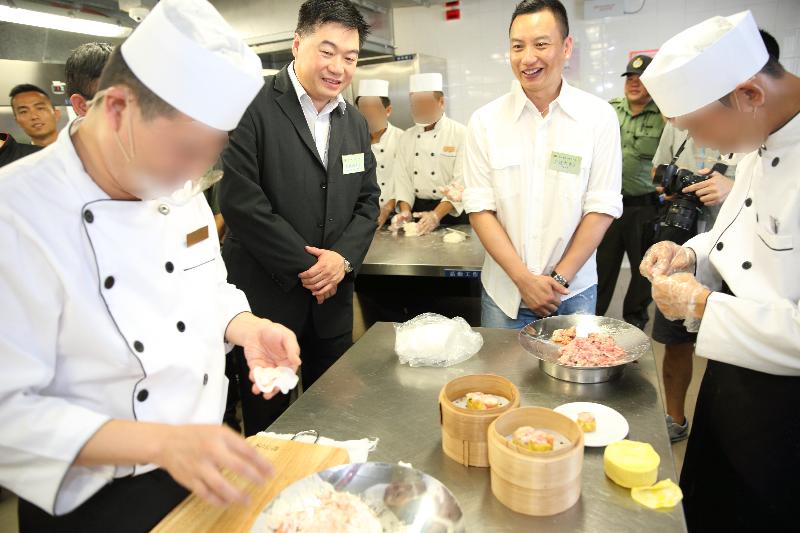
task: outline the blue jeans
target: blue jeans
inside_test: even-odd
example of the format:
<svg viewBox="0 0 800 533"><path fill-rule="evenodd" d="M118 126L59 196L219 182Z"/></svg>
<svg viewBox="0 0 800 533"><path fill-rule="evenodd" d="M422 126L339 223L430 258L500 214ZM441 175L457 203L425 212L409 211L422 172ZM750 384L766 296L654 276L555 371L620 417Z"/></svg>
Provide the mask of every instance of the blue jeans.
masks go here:
<svg viewBox="0 0 800 533"><path fill-rule="evenodd" d="M541 318L529 309L524 307L520 308L516 319L510 318L499 308L483 288L481 302L481 326L492 328L520 329L526 325ZM597 301L597 285L593 285L579 294L574 296L563 302L553 315L589 314L594 315Z"/></svg>

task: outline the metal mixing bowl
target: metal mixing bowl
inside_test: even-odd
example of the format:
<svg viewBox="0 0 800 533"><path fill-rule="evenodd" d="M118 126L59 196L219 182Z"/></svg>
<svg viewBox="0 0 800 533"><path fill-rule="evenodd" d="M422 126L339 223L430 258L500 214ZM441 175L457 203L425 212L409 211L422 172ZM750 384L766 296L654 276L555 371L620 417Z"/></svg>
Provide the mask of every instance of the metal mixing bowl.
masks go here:
<svg viewBox="0 0 800 533"><path fill-rule="evenodd" d="M652 350L650 339L639 329L623 321L611 318L591 315L566 315L544 318L527 325L519 332L519 342L526 351L539 359L540 368L547 374L560 380L578 383L598 383L608 381L621 375L626 364L633 362ZM625 350L625 355L612 366L580 367L564 365L558 362L560 345L549 340L555 330L569 328L576 325L579 330L603 333L612 336L617 344Z"/></svg>
<svg viewBox="0 0 800 533"><path fill-rule="evenodd" d="M360 496L367 502L379 500L382 513L391 512L402 525L402 531L410 533L424 532L439 533L460 533L465 531L463 513L457 501L448 488L436 479L418 470L395 464L372 462L342 465L328 469L298 481L287 487L262 511L251 530L260 532L271 531L266 526L266 519L278 499L297 485L305 482L313 476L318 476L337 490Z"/></svg>

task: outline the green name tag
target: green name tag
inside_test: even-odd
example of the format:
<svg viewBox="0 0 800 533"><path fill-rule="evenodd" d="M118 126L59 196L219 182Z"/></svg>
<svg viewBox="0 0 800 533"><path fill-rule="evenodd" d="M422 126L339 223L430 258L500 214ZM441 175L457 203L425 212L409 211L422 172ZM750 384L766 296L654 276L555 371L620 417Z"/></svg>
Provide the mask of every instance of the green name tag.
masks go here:
<svg viewBox="0 0 800 533"><path fill-rule="evenodd" d="M570 154L552 151L549 166L550 170L578 175L580 172L582 157Z"/></svg>
<svg viewBox="0 0 800 533"><path fill-rule="evenodd" d="M359 153L357 154L342 155L343 171L344 175L356 173L360 172L364 172L365 168L364 153Z"/></svg>

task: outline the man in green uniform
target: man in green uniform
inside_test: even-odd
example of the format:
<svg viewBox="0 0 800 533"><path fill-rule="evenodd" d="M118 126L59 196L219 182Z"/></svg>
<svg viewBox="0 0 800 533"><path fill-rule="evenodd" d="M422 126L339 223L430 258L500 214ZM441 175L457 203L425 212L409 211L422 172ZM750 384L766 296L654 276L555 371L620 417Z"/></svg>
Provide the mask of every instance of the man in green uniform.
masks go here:
<svg viewBox="0 0 800 533"><path fill-rule="evenodd" d="M664 126L664 121L658 108L639 78L652 60L649 56L637 55L628 63L625 73L624 98L617 98L610 101L617 113L621 128L623 216L612 223L597 251L598 279L597 315L605 315L612 298L624 254L628 256L631 265L638 265L651 242L654 222L658 214L659 198L652 181L652 160L657 148ZM623 304L623 319L642 329L648 320L647 308L651 301L649 282L640 275L637 268L631 268L631 280Z"/></svg>

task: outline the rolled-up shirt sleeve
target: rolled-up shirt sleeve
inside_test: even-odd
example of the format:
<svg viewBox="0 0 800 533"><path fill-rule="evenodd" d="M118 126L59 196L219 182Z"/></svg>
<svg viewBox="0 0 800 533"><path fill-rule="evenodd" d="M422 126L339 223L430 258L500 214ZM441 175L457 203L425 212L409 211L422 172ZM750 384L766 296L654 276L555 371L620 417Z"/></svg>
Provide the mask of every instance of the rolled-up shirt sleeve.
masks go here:
<svg viewBox="0 0 800 533"><path fill-rule="evenodd" d="M622 197L621 193L622 163L621 146L619 124L616 114L610 105L606 105L604 112L594 133L594 145L587 189L583 204L583 214L594 213L606 214L618 219L622 214Z"/></svg>
<svg viewBox="0 0 800 533"><path fill-rule="evenodd" d="M496 211L496 204L488 153L488 144L482 123L478 114L474 114L468 123L464 151L463 171L465 189L463 195L463 208L468 213L487 211Z"/></svg>
<svg viewBox="0 0 800 533"><path fill-rule="evenodd" d="M0 484L51 514L63 514L72 510L113 479L114 466L82 467L72 464L84 445L110 418L67 399L48 395L45 391L52 381L56 370L59 321L63 307L63 286L45 256L31 240L22 235L15 224L0 213L0 302L0 320L4 326L0 330L0 428Z"/></svg>

